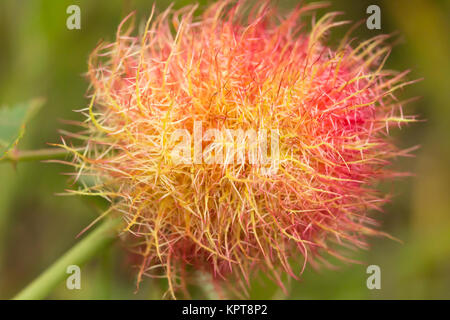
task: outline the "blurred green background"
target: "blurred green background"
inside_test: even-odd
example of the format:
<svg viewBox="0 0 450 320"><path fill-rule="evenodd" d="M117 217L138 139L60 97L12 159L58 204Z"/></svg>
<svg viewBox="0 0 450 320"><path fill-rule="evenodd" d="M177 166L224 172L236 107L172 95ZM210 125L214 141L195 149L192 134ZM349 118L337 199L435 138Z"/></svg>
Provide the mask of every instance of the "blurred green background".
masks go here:
<svg viewBox="0 0 450 320"><path fill-rule="evenodd" d="M366 286L366 265L347 265L337 262L338 270L307 270L300 282L292 281L287 297L270 282L257 280L251 290L251 298L304 299L450 299L450 104L450 46L449 35L450 1L410 0L363 1L341 0L331 2L331 9L346 12L341 19L356 21L367 18L366 9L372 3L381 7L382 30L368 30L363 23L354 33L359 39L366 39L377 34L398 31L397 43L387 64L387 68L399 70L412 69L409 79L425 78L421 82L405 88L400 98L420 96L420 100L404 106L405 113L418 115L426 120L395 131L400 147L421 146L414 158L399 159L394 167L416 174L412 177L382 185L395 196L378 217L385 231L402 240L403 244L384 238L370 239L371 251L355 253L354 258L381 267L381 290L369 290ZM87 70L87 56L100 39L113 40L117 26L129 12L136 10L139 22L149 15L153 1L123 0L94 1L84 0L32 0L28 1L2 0L0 4L0 106L21 103L36 97L45 97L46 103L28 127L24 138L19 145L21 149L38 149L48 147L47 142L59 142L58 129L70 128L61 119L79 119L79 115L71 111L87 105L85 95L88 85L82 74ZM31 162L18 164L15 168L9 163L0 163L0 299L10 298L78 241L74 237L97 216L96 204L80 197L59 197L54 195L67 187L67 177L60 174L68 168L55 164ZM135 294L135 274L119 242L111 248L82 268L82 290L67 290L63 284L49 296L55 299L138 299L159 298L165 285L146 280L139 291ZM66 8L73 3L81 7L81 30L67 30L66 25ZM297 1L277 1L284 12L295 6ZM342 27L332 33L332 40L341 37L346 29ZM171 1L156 0L157 9L165 9ZM174 1L176 9L191 1ZM200 1L200 9L212 1Z"/></svg>

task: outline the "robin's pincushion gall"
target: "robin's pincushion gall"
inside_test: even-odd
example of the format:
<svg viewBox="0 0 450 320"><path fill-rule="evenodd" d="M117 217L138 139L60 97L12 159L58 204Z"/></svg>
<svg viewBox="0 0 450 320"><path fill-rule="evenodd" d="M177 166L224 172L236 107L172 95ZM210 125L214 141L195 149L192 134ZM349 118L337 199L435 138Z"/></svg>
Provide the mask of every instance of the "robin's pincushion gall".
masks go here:
<svg viewBox="0 0 450 320"><path fill-rule="evenodd" d="M325 39L331 28L344 24L336 21L337 13L327 13L319 19L312 18L312 28L299 22L309 13L323 4L301 5L284 18L269 4L245 10L246 2L221 1L206 9L200 17L194 17L195 7L187 7L174 12L170 9L157 16L152 14L142 32L135 37L125 21L120 25L114 42L99 44L89 59L89 71L91 103L84 111L86 117L82 132L76 135L83 142L84 150L73 149L64 143L64 147L73 151L77 179L81 177L89 178L92 183L72 192L102 196L111 202L111 211L122 216L126 224L124 231L133 245L132 250L141 256L137 282L144 276L166 276L172 294L185 285L190 273L197 270L209 273L218 287L225 283L246 288L252 273L263 270L283 287L283 272L297 279L306 265L326 261L323 257L327 254L344 259L343 248L366 248L365 236L383 234L368 213L379 210L387 198L376 190L377 182L397 176L386 167L394 157L408 153L396 148L389 137L389 129L414 120L404 114L394 93L409 83L404 80L406 73L382 69L391 48L384 43L388 36L383 35L355 44L346 37L334 48L327 45ZM279 133L277 169L268 174L261 171L261 166L247 161L229 161L225 164L202 161L198 162L175 161L172 152L179 141L171 138L180 129L194 136L194 122L201 122L203 132L209 129L275 130ZM204 151L216 142L203 139L201 143ZM245 152L249 144L238 145Z"/></svg>

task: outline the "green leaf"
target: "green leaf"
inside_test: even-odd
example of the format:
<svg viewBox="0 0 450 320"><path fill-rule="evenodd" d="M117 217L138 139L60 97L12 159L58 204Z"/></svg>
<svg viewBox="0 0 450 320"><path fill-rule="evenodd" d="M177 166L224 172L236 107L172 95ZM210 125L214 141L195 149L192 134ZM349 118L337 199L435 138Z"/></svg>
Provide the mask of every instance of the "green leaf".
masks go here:
<svg viewBox="0 0 450 320"><path fill-rule="evenodd" d="M25 133L25 129L28 122L37 112L43 104L43 99L34 99L27 103L19 104L13 107L4 107L0 108L0 159L4 157L12 148L16 146Z"/></svg>

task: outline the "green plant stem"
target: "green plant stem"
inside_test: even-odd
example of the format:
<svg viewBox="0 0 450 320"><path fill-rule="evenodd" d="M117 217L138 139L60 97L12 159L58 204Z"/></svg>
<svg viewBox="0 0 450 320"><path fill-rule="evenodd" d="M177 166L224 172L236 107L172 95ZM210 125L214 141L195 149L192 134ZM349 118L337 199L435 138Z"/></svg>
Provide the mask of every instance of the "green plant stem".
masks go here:
<svg viewBox="0 0 450 320"><path fill-rule="evenodd" d="M88 261L98 253L111 245L117 237L117 228L120 223L120 219L107 219L104 223L79 242L67 252L58 260L46 270L36 279L13 298L15 300L26 300L43 299L47 297L55 287L56 287L69 276L66 272L68 266L73 265L81 266Z"/></svg>
<svg viewBox="0 0 450 320"><path fill-rule="evenodd" d="M68 151L61 148L47 148L45 149L34 150L24 151L12 150L7 153L2 157L0 157L0 162L10 162L33 161L50 160L63 158L69 154Z"/></svg>

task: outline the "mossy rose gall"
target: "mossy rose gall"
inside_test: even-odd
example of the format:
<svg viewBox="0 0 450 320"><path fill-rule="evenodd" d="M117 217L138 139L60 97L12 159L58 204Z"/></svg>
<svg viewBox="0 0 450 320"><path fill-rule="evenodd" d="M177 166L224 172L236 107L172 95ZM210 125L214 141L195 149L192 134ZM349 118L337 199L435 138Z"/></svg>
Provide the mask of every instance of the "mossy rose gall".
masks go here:
<svg viewBox="0 0 450 320"><path fill-rule="evenodd" d="M378 181L396 176L387 166L393 158L407 153L397 148L389 137L389 129L415 120L402 112L402 105L393 94L409 83L404 80L406 73L384 70L384 64L391 48L385 43L389 36L381 35L359 43L343 38L340 45L329 46L325 40L331 29L346 23L336 20L338 13L330 13L312 20L312 28L303 23L320 4L303 5L284 16L267 3L247 11L247 2L220 1L206 9L200 17L194 17L195 7L186 7L177 11L168 10L158 15L153 13L140 34L134 36L127 19L118 28L115 41L98 45L89 59L90 105L83 111L86 116L81 132L73 136L85 143L82 151L71 149L77 179L89 178L90 183L72 192L102 196L111 202L111 212L122 217L126 224L124 231L131 251L139 256L138 283L145 277L167 277L171 295L187 286L194 270L208 273L218 289L228 285L236 291L246 292L252 274L262 270L284 288L283 274L298 279L306 265L325 263L327 255L350 260L344 252L349 248L366 248L366 235L382 235L370 213L380 210L387 198L376 189ZM219 128L235 130L276 130L279 134L277 171L269 175L261 173L260 166L236 161L225 166L219 163L174 161L172 152L178 141L169 138L179 129L194 136L194 123L201 122L204 130ZM237 142L234 149L248 152L249 145ZM203 150L211 147L215 141L201 139Z"/></svg>

